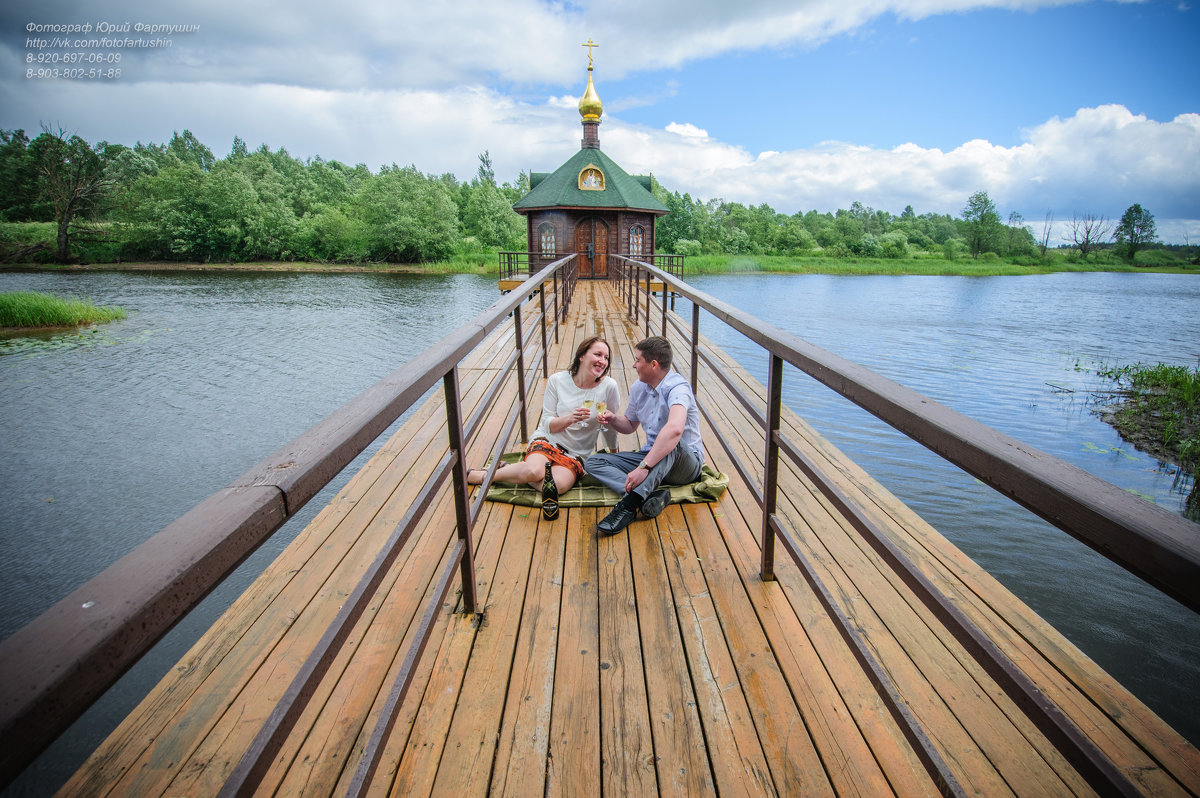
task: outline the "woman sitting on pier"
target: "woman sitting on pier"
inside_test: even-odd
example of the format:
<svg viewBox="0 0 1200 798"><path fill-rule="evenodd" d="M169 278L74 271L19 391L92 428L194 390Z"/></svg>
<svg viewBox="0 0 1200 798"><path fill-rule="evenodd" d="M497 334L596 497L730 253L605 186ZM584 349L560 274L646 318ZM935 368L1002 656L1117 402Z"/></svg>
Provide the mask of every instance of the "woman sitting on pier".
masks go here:
<svg viewBox="0 0 1200 798"><path fill-rule="evenodd" d="M541 487L543 517L552 521L558 513L557 496L571 488L584 473L583 460L595 451L599 435L603 433L609 451L617 451L617 432L598 421L600 413L619 411L621 402L617 382L609 376L611 351L608 343L597 335L584 341L577 349L569 371L557 372L549 377L544 395L541 421L531 437L523 461L500 466L494 473L494 481L530 484ZM467 478L469 484L481 484L486 475L483 469L470 469Z"/></svg>

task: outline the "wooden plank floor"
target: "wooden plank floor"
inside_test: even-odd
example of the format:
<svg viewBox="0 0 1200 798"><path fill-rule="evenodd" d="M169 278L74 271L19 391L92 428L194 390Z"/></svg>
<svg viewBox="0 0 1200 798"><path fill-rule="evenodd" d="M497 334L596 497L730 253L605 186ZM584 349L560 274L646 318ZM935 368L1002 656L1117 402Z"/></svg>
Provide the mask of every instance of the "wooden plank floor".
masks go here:
<svg viewBox="0 0 1200 798"><path fill-rule="evenodd" d="M486 502L475 534L480 615L464 615L453 596L437 615L435 630L395 724L372 788L373 795L929 795L938 790L804 577L781 552L774 583L759 579L759 508L706 424L709 462L732 478L720 503L675 506L613 538L596 539L596 509L566 510L552 523L532 509ZM361 574L408 508L413 495L447 444L440 397L417 411L90 758L63 790L64 795L214 795L222 785ZM965 791L982 795L1091 795L1083 779L821 495L785 466L780 512L800 534L801 546ZM784 412L787 433L1041 689L1147 795L1200 794L1200 754L1079 651L791 412ZM453 506L445 492L396 562L268 773L260 795L326 795L344 792L413 636L453 537ZM601 333L614 345L613 372L627 394L634 342L640 338L606 283L583 282L550 359L551 371L568 366L578 340ZM761 460L763 436L715 378L702 376L699 398L748 464ZM512 347L510 333L489 338L459 369L468 416ZM498 435L501 411L494 411L471 450L478 459ZM708 347L744 385L762 395L762 387L719 351Z"/></svg>

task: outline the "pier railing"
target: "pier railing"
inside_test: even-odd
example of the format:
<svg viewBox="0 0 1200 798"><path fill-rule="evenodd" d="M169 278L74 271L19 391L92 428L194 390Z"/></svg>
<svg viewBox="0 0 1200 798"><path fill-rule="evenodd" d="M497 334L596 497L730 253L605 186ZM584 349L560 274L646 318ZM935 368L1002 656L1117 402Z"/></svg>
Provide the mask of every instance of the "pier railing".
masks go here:
<svg viewBox="0 0 1200 798"><path fill-rule="evenodd" d="M765 413L742 394L742 402L765 429L770 429L768 461L776 461L779 451L796 460L795 446L775 439L779 423L767 423L779 413L782 363L790 364L1097 551L1196 612L1200 612L1200 526L1048 454L1041 452L866 368L813 345L696 289L671 274L643 263L616 256L622 263L623 298L631 318L647 332L666 335L670 324L690 341L691 380L696 380L698 360L705 355L700 345L699 312L703 310L760 346L769 357L768 406ZM693 308L692 329L682 329L677 317L668 316L668 295L672 292L691 301ZM765 462L767 483L758 498L763 504L772 501L771 462ZM668 291L652 293L646 289L651 280L666 284ZM764 574L771 573L769 544L764 543ZM721 377L719 365L705 357L706 363ZM742 474L750 484L758 483L746 469Z"/></svg>
<svg viewBox="0 0 1200 798"><path fill-rule="evenodd" d="M535 272L552 263L567 257L567 253L551 253L516 251L500 251L498 255L499 279L508 280L521 276L531 275Z"/></svg>
<svg viewBox="0 0 1200 798"><path fill-rule="evenodd" d="M830 502L1058 749L1101 794L1139 794L1135 786L979 627L930 579L848 495L829 480L781 429L783 364L790 364L1195 611L1200 611L1200 526L1001 433L859 365L821 349L691 287L666 271L623 258L617 278L631 319L649 334L675 335L690 343L690 380L697 391L700 359L764 431L763 461L747 465L701 401L699 406L715 436L761 506L761 577L774 580L776 541L783 545L875 685L879 696L944 794L965 794L945 761L912 714L856 623L797 543L799 536L791 521L777 511L781 454ZM740 390L701 343L701 309L761 347L768 359L766 403ZM668 309L668 296L677 294L692 302L691 327ZM661 284L657 308L653 308L655 282Z"/></svg>
<svg viewBox="0 0 1200 798"><path fill-rule="evenodd" d="M429 499L452 477L458 539L392 695L400 701L432 628L432 618L459 572L465 611L475 612L472 529L482 507L483 491L469 504L463 451L482 426L487 411L515 374L517 399L493 448L493 464L519 423L521 440L528 438L528 376L539 368L546 377L550 335L558 341L558 320L565 320L575 282L575 255L567 255L547 265L497 302L202 502L0 644L0 789L9 782L219 583L438 382L444 391L449 444L446 454L434 466L416 499L310 656L229 781L228 795L251 791L285 735L411 533L434 502ZM474 416L462 418L457 366L481 341L511 318L515 346L504 367L496 371ZM527 348L537 353L526 362Z"/></svg>

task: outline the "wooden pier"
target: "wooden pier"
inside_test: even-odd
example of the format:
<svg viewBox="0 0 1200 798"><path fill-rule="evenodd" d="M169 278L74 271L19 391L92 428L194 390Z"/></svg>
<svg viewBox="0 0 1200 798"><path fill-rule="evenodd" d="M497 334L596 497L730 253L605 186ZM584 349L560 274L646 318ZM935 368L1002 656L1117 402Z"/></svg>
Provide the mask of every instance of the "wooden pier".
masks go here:
<svg viewBox="0 0 1200 798"><path fill-rule="evenodd" d="M613 538L597 539L594 526L604 509L567 509L549 523L533 508L486 502L475 529L473 556L479 613L464 614L456 582L438 603L439 577L456 544L456 507L448 485L387 570L379 589L319 679L278 751L266 763L254 795L347 795L373 735L383 747L364 791L371 795L756 795L1086 795L1109 792L1172 795L1200 794L1200 753L1013 595L785 407L779 428L859 515L857 521L788 461L779 461L777 513L793 531L809 572L787 558L774 563L775 582L760 576L764 431L703 363L698 380L709 463L730 477L730 488L718 503L677 505ZM448 447L443 397L438 392L411 417L97 750L61 792L70 796L206 796L220 793L294 679ZM860 529L864 519L1003 654L1100 759L1098 767L1079 761L990 668ZM610 282L580 281L547 362L550 372L568 366L578 341L598 333L613 345L613 375L627 396L634 342L645 336ZM463 415L473 414L513 348L511 327L501 327L459 365ZM491 409L468 450L477 466L504 431L500 412ZM705 352L762 402L768 391L715 346ZM436 601L431 642L403 669L429 600ZM412 679L404 699L386 718L384 710L401 671ZM758 486L741 478L734 459L757 466ZM669 326L684 375L688 341ZM500 411L515 403L516 389L503 394ZM540 372L532 406L540 408Z"/></svg>

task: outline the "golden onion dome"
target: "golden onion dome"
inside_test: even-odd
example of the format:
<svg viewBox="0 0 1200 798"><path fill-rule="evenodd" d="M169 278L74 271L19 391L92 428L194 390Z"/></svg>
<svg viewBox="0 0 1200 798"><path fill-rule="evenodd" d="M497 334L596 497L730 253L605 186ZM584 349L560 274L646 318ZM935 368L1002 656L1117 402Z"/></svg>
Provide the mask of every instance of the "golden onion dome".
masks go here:
<svg viewBox="0 0 1200 798"><path fill-rule="evenodd" d="M579 111L583 120L599 120L603 110L602 103L594 88L592 76L592 68L589 64L588 71L588 78L585 92L579 102Z"/></svg>

